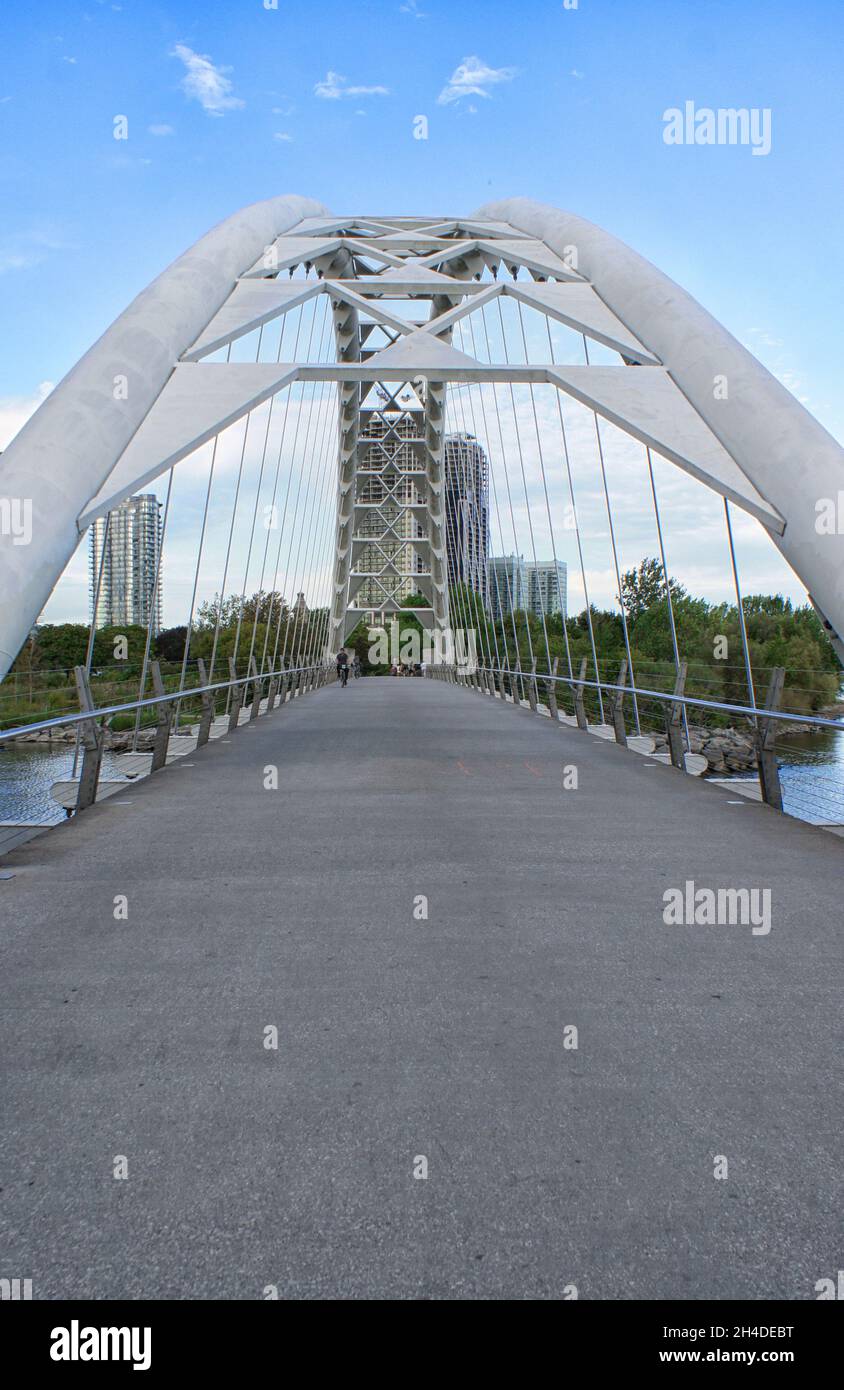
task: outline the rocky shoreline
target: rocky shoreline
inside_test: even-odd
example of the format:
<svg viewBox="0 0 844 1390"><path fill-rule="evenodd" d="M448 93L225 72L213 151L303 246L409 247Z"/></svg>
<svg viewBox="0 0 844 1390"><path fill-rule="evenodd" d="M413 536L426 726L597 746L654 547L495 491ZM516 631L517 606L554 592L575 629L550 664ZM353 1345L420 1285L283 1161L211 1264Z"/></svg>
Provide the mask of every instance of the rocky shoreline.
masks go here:
<svg viewBox="0 0 844 1390"><path fill-rule="evenodd" d="M754 771L758 765L754 742L751 736L732 727L717 730L690 725L689 730L690 751L706 758L708 766L704 776L715 775L744 774ZM663 732L648 731L655 741L655 753L668 752L667 735Z"/></svg>
<svg viewBox="0 0 844 1390"><path fill-rule="evenodd" d="M74 745L76 740L76 730L72 727L65 729L44 730L20 736L6 742L16 745L32 745L50 749L67 745ZM132 729L114 731L105 728L104 750L119 753L132 751L134 734ZM138 736L137 751L152 751L156 731L153 727L140 730ZM188 728L179 729L178 734L172 733L172 737L188 736ZM0 749L4 745L0 739Z"/></svg>

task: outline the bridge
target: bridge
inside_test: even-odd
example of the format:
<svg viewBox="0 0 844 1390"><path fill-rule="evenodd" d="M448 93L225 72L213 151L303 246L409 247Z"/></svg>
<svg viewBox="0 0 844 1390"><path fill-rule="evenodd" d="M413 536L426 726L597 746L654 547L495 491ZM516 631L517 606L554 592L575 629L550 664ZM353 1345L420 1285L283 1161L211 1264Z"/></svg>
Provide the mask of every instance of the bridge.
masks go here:
<svg viewBox="0 0 844 1390"><path fill-rule="evenodd" d="M829 1068L840 1033L840 844L833 838L601 739L443 682L381 678L331 685L249 724L19 849L4 894L4 1254L47 1297L262 1297L270 1285L283 1297L561 1297L573 1285L581 1298L812 1298L815 1281L839 1259L838 1134ZM771 933L743 925L665 925L663 890L694 884L770 889ZM578 768L578 790L563 791L563 767ZM279 767L278 791L264 789L267 765ZM730 1163L727 1181L714 1180L717 1155ZM118 1155L129 1163L125 1182L112 1176ZM129 915L114 920L120 894Z"/></svg>
<svg viewBox="0 0 844 1390"><path fill-rule="evenodd" d="M839 1033L841 820L822 813L811 826L782 813L782 731L843 725L800 704L793 671L760 662L741 582L738 536L756 526L806 588L821 633L842 654L844 541L817 523L820 502L835 497L843 451L793 397L687 294L628 248L582 219L516 198L463 219L338 217L308 199L280 198L244 210L208 234L142 293L47 399L0 460L0 487L11 524L0 538L0 652L7 673L88 529L99 536L89 639L65 705L1 730L3 740L71 730L61 826L10 827L0 865L7 1102L1 1135L4 1255L47 1298L471 1297L805 1299L838 1268L837 1116L829 1064ZM124 674L93 660L115 508L161 479L167 489L145 643ZM730 674L689 661L671 562L672 515L692 497L715 525L734 599ZM667 656L650 661L639 645L624 570L631 513L652 523ZM712 719L747 729L747 775L709 777L695 729ZM155 610L170 543L186 596L183 641L175 659L158 652ZM395 647L372 671L406 664L423 678L336 679L335 652L372 650L378 633ZM616 602L615 647L591 597L602 552ZM561 560L571 564L585 606L579 626L564 620ZM541 590L535 607L522 590L521 549ZM118 720L132 729L124 753L108 749Z"/></svg>

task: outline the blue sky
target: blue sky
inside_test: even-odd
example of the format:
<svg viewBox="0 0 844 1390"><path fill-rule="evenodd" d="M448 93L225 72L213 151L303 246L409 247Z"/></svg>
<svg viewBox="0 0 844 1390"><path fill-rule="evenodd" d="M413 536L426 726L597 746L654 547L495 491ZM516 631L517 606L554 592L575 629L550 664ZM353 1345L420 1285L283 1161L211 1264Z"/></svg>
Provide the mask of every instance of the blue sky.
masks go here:
<svg viewBox="0 0 844 1390"><path fill-rule="evenodd" d="M620 236L683 284L795 392L837 437L844 440L840 337L843 273L841 111L844 9L839 0L707 0L579 0L579 4L372 0L355 3L242 0L223 3L46 2L5 8L0 23L0 319L0 447L36 402L42 382L56 382L138 291L207 228L246 203L287 191L313 195L338 213L467 214L491 198L522 193L575 211ZM758 158L746 147L670 147L663 142L663 111L691 100L700 106L771 108L772 153ZM413 117L428 116L429 140L413 139ZM112 138L117 115L128 118L128 140Z"/></svg>

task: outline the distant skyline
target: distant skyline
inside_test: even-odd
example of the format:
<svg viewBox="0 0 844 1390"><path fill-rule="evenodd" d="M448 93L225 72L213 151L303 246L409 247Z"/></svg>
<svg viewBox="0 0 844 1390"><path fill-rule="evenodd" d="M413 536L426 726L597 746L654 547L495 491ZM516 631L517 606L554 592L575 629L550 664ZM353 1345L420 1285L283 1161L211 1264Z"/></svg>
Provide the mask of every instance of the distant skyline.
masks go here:
<svg viewBox="0 0 844 1390"><path fill-rule="evenodd" d="M490 199L519 194L571 209L626 241L694 295L796 395L838 439L844 441L840 341L844 276L840 120L844 10L839 1L713 0L703 7L676 0L624 5L597 0L524 6L518 13L496 0L455 6L439 0L371 0L354 8L325 0L316 25L312 5L254 0L234 6L48 0L25 11L7 7L0 18L0 190L4 215L0 229L0 449L4 447L38 403L139 291L213 224L250 202L285 192L308 194L340 213L467 215ZM769 113L770 153L739 145L666 144L666 111L746 108ZM800 601L803 592L769 545L741 523L738 530L745 590L778 588ZM82 546L44 614L49 620L87 619L86 549ZM690 523L673 545L672 566L709 584L709 536ZM165 624L184 621L179 559L190 537L176 529L165 557ZM614 585L595 571L595 601L608 602ZM578 605L574 557L568 553L571 610ZM633 533L628 564L643 558Z"/></svg>

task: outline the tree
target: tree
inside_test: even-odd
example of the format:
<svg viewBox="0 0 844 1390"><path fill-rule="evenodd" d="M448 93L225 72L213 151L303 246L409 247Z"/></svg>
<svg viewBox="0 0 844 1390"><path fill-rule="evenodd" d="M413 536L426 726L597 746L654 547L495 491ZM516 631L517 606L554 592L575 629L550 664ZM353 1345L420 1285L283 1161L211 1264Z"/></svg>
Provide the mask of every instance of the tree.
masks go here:
<svg viewBox="0 0 844 1390"><path fill-rule="evenodd" d="M13 668L14 673L24 675L28 680L28 701L31 706L34 700L33 689L33 677L35 672L41 665L41 654L38 646L35 632L31 632L19 654Z"/></svg>
<svg viewBox="0 0 844 1390"><path fill-rule="evenodd" d="M286 614L289 610L285 598L277 591L265 591L261 590L244 599L240 594L232 594L221 600L220 594L215 594L213 599L200 604L194 619L194 630L199 631L215 631L219 622L220 630L236 628L239 620L242 625L252 625L257 613L259 622L270 621L273 626L278 623L279 613Z"/></svg>
<svg viewBox="0 0 844 1390"><path fill-rule="evenodd" d="M86 624L43 624L36 629L36 642L42 668L46 669L67 671L74 666L84 664L86 656L89 629Z"/></svg>
<svg viewBox="0 0 844 1390"><path fill-rule="evenodd" d="M629 621L634 622L649 609L666 600L665 578L662 564L654 556L642 560L637 568L628 571L621 577L621 596ZM676 601L686 595L686 590L677 581L670 579L671 599Z"/></svg>
<svg viewBox="0 0 844 1390"><path fill-rule="evenodd" d="M187 630L186 625L160 630L155 639L155 655L166 662L179 662L183 659Z"/></svg>

